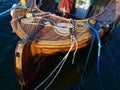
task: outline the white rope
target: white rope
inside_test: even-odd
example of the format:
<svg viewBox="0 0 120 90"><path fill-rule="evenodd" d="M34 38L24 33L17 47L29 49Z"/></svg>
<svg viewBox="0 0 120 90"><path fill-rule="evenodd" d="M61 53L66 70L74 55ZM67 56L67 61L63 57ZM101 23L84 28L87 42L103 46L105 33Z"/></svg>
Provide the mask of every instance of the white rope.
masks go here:
<svg viewBox="0 0 120 90"><path fill-rule="evenodd" d="M71 46L69 50L62 60L61 60L54 70L50 73L48 77L37 86L34 90L36 90L40 87L52 76L54 72L58 69L58 70L53 78L50 82L44 89L45 90L47 90L49 87L53 82L56 78L60 72L63 66L67 59L70 52L71 52L74 45L74 41L76 44L76 49L73 55L72 64L74 63L75 55L77 51L78 47L77 39L76 39L75 35L72 35L71 33ZM68 27L69 29L69 26Z"/></svg>
<svg viewBox="0 0 120 90"><path fill-rule="evenodd" d="M70 26L67 27L72 28L72 33L70 33L71 35L71 43L75 44L73 43L75 42L76 49L75 50L73 54L72 63L73 64L74 64L74 60L76 55L76 53L78 49L78 44L76 35L75 30L75 25L74 20L70 19L69 23L71 20L72 22L72 27Z"/></svg>
<svg viewBox="0 0 120 90"><path fill-rule="evenodd" d="M43 81L34 90L36 90L40 87L48 80L58 68L59 67L59 69L54 77L44 90L46 90L52 83L54 81L58 74L59 74L60 70L61 70L65 62L67 60L68 56L71 51L74 45L74 44L71 44L71 46L68 52L67 52L67 54L64 56L64 58L59 62L59 64L56 66L56 68L49 74L49 76ZM62 65L61 64L62 64ZM61 66L60 65L61 65ZM59 66L60 66L60 67Z"/></svg>
<svg viewBox="0 0 120 90"><path fill-rule="evenodd" d="M72 64L74 64L74 62L77 50L78 50L78 43L76 38L74 36L74 40L75 42L76 48L73 54Z"/></svg>

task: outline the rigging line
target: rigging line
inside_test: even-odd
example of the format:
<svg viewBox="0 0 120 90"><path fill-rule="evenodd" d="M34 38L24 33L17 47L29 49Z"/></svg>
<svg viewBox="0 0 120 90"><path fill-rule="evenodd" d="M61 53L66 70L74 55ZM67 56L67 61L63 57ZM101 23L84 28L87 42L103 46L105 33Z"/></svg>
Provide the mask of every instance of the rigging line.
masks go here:
<svg viewBox="0 0 120 90"><path fill-rule="evenodd" d="M116 23L113 23L112 28L110 31L111 34L115 29L116 25Z"/></svg>
<svg viewBox="0 0 120 90"><path fill-rule="evenodd" d="M73 54L72 63L73 65L74 63L74 61L78 47L77 36L76 35L75 28L75 24L76 24L74 20L75 19L70 19L69 23L73 24L72 25L72 27L68 24L69 31L71 36L71 43L72 43L76 42L75 43L76 48Z"/></svg>
<svg viewBox="0 0 120 90"><path fill-rule="evenodd" d="M27 4L26 3L27 8L31 6L31 5L34 0L29 0Z"/></svg>
<svg viewBox="0 0 120 90"><path fill-rule="evenodd" d="M36 90L44 84L53 74L59 67L63 62L66 57L64 57L60 63L59 61L59 63L56 67L49 75L50 76L46 76L48 77L43 80L45 81L43 81L35 88L33 89Z"/></svg>
<svg viewBox="0 0 120 90"><path fill-rule="evenodd" d="M50 73L49 76L43 81L36 88L33 89L36 90L43 85L49 79L58 68L60 69L58 71L51 82L48 85L46 88L48 88L52 83L59 73L64 64L69 54L71 52L72 49L73 48L74 44L71 44L71 46L68 52L67 52L67 54L64 56L64 58L59 62L59 64L55 67L55 69ZM59 68L59 66L61 67ZM62 64L62 65L61 64ZM61 65L61 66L60 66Z"/></svg>
<svg viewBox="0 0 120 90"><path fill-rule="evenodd" d="M90 56L93 46L94 42L95 32L94 34L91 30L92 36L92 40L91 44L87 57L86 62L84 68L84 70L86 70ZM80 87L83 82L83 77L84 73L82 71L80 81Z"/></svg>
<svg viewBox="0 0 120 90"><path fill-rule="evenodd" d="M72 28L70 24L68 24L69 32L70 32L71 42L72 43L74 44L75 43L76 48L73 54L72 63L73 65L74 63L74 61L77 50L78 46L77 39L75 31L75 24L77 24L73 21L75 20L70 18L69 23L73 24L72 25Z"/></svg>
<svg viewBox="0 0 120 90"><path fill-rule="evenodd" d="M72 49L74 45L74 42L72 36L71 38L71 46L68 52L68 54L66 54L66 57L63 62L59 69L54 77L44 90L48 90L46 89L49 88L49 87L58 75L63 66L66 61L68 56Z"/></svg>
<svg viewBox="0 0 120 90"><path fill-rule="evenodd" d="M37 12L39 13L35 13L37 19L38 18L43 18L49 16L50 13L51 15L51 12L47 12L41 13Z"/></svg>
<svg viewBox="0 0 120 90"><path fill-rule="evenodd" d="M90 56L91 52L93 47L95 34L92 32L92 40L89 52L88 53L88 54L84 68L85 69L86 69Z"/></svg>
<svg viewBox="0 0 120 90"><path fill-rule="evenodd" d="M74 42L72 37L72 34L71 34L71 46L67 54L64 57L58 66L58 67L55 68L53 71L53 73L50 76L48 76L45 81L48 80L50 76L53 75L53 74L56 70L59 67L59 69L52 80L51 81L46 87L44 90L46 90L49 87L58 75L60 71L62 68L65 62L67 60L67 58L70 52L71 52L74 45ZM42 82L41 85L39 85L38 89L42 85ZM70 20L69 22L72 21ZM69 26L68 26L69 27ZM62 65L61 64L62 64ZM61 66L60 65L61 65ZM59 67L60 66L60 67ZM43 81L44 82L44 81ZM35 90L36 90L36 89Z"/></svg>
<svg viewBox="0 0 120 90"><path fill-rule="evenodd" d="M44 18L45 17L50 16L49 15L49 14L42 17L36 17L39 18L50 21L51 22L55 25L56 25L55 21L50 19ZM51 24L51 26L52 26L52 25Z"/></svg>
<svg viewBox="0 0 120 90"><path fill-rule="evenodd" d="M0 12L0 16L4 16L2 15L6 14L12 10L19 8L17 7L19 6L14 6L16 7L13 7L1 13Z"/></svg>
<svg viewBox="0 0 120 90"><path fill-rule="evenodd" d="M76 38L74 36L74 40L76 47L76 48L73 54L72 63L73 64L74 64L74 60L76 55L76 53L78 49L78 43Z"/></svg>
<svg viewBox="0 0 120 90"><path fill-rule="evenodd" d="M20 8L24 8L22 9L30 7L31 3L33 0L29 0L27 4L24 6L17 6L19 5L15 6L14 6L5 11L1 13L0 12L0 16L2 16L7 13L11 11L12 10Z"/></svg>
<svg viewBox="0 0 120 90"><path fill-rule="evenodd" d="M46 86L44 90L47 90L49 87L53 82L60 72L67 58L62 62L62 64L57 72L54 77L47 86L47 88Z"/></svg>
<svg viewBox="0 0 120 90"><path fill-rule="evenodd" d="M98 30L91 26L90 23L87 22L87 26L92 29L95 33L97 38L98 44L98 48L97 61L97 71L98 77L98 81L102 90L104 90L101 79L100 78L100 66L99 68L100 64L99 66L100 62L100 57L101 47L101 43L100 36Z"/></svg>
<svg viewBox="0 0 120 90"><path fill-rule="evenodd" d="M34 0L30 0L27 4L28 5L25 5L29 7L28 12L29 10L32 14L32 10L34 6ZM33 4L32 5L32 3L33 3Z"/></svg>

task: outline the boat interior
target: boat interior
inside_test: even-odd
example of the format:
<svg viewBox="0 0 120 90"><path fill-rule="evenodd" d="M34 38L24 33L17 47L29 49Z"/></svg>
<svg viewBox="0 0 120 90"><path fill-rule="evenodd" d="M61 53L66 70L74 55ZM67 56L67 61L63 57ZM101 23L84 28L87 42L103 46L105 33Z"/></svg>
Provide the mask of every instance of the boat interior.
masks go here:
<svg viewBox="0 0 120 90"><path fill-rule="evenodd" d="M36 4L40 10L47 12L55 13L56 14L60 16L62 16L62 13L64 12L60 12L57 7L58 5L59 4L54 1L56 0L37 0L36 3ZM94 16L98 14L105 9L105 8L109 3L111 0L91 0L94 2L92 3L94 4L90 5L89 10L85 18L82 19L88 18ZM70 12L70 18L73 17L71 18L81 19L83 18L77 18L75 17L75 13L76 9L75 6L71 8L73 9L71 10L74 10L74 12ZM74 0L77 1L84 1L82 2L86 1L90 1L88 0Z"/></svg>

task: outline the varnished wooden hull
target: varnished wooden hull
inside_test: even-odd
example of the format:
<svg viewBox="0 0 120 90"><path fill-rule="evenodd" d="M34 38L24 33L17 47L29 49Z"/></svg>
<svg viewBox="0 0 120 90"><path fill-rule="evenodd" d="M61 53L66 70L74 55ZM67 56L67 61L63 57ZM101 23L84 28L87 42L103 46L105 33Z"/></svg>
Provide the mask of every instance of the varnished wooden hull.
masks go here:
<svg viewBox="0 0 120 90"><path fill-rule="evenodd" d="M30 19L28 18L19 18L22 17L24 15L23 10L25 13L27 9L16 9L13 14L11 24L14 31L21 39L18 43L16 48L15 55L15 64L16 72L18 76L20 84L22 85L24 90L31 90L30 88L34 89L33 88L40 83L35 81L37 81L36 76L40 72L42 72L38 67L42 65L43 65L44 69L48 66L48 69L51 62L47 58L52 59L50 55L55 55L53 54L64 52L68 52L69 49L71 45L70 39L70 35L68 33L67 35L65 34L63 35L57 32L56 31L54 27L50 26L46 26L38 25L38 23L42 24L40 23L46 22L47 19L54 25L52 22L59 23L67 23L67 25L70 21L70 19L64 18L51 13L46 15L43 20L42 18L41 20L42 15L44 16L46 13L36 7L35 2L33 4L33 8L36 13L37 10L37 14L34 14L34 17L32 18L33 22L26 22L25 19ZM88 19L84 19L86 20L75 20L76 26L78 29L79 30L75 30L78 44L78 49L82 48L89 45L91 42L92 36L90 31L86 24L88 21ZM95 16L97 20L103 21L110 20L111 22L106 24L111 24L119 17L120 13L120 5L119 7L120 1L119 2L115 0L111 0L107 7L106 7L104 11ZM110 28L101 28L99 31L100 36L102 37L109 29ZM72 49L73 52L76 48L76 46L75 45ZM49 69L47 72L45 73L49 73L50 71ZM35 85L32 87L31 86L33 84ZM43 61L46 61L46 64L45 62ZM37 23L32 23L35 22Z"/></svg>
<svg viewBox="0 0 120 90"><path fill-rule="evenodd" d="M18 42L15 52L15 63L16 73L18 77L18 80L22 88L20 89L23 90L33 90L39 83L44 78L50 73L51 69L53 69L52 65L52 61L53 61L51 56L46 57L42 57L37 54L33 56L30 49L31 44L32 43L28 42L22 40Z"/></svg>
<svg viewBox="0 0 120 90"><path fill-rule="evenodd" d="M13 29L18 36L22 39L30 40L32 43L34 40L34 47L33 49L31 48L34 53L35 54L39 54L43 56L48 55L50 55L61 52L67 52L69 49L71 44L70 39L70 35L65 36L63 35L57 34L54 27L46 26L37 25L30 23L24 22L24 20L14 20L18 17L22 17L21 12L22 9L18 9L14 12L13 16L12 23L11 21L12 27ZM76 33L78 45L78 49L82 48L90 44L92 35L91 35L90 31L87 26L86 24L88 20L89 19L84 19L86 20L75 20L76 24L78 27L81 26L77 32L77 30L75 31ZM118 2L113 0L110 2L114 4L109 4L107 8L104 8L106 9L95 17L97 18L95 19L104 21L108 19L108 16L112 18L109 18L110 21L115 21L119 14L115 13L113 15L112 11L110 16L109 14L107 13L111 11L107 10L113 8L111 7L116 7L114 3ZM48 14L45 18L45 19L47 18L56 23L69 23L70 19L68 19L58 16L54 14ZM39 15L37 16L36 14L36 17L33 17L34 21L38 23L42 22L40 17ZM104 30L104 28L101 28L99 32L101 37L102 35L103 37L104 33L108 30ZM40 11L36 8L34 9L39 11L37 12L44 15L45 13L41 11ZM74 51L75 49L76 48L71 49ZM45 21L46 23L46 20L42 20Z"/></svg>

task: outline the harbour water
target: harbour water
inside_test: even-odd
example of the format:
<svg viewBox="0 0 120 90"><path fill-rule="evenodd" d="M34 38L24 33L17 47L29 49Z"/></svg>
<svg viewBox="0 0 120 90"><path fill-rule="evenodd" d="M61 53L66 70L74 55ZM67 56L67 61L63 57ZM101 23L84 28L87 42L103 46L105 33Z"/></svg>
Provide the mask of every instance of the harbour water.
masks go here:
<svg viewBox="0 0 120 90"><path fill-rule="evenodd" d="M15 35L17 34L13 33L10 23L11 17L10 15L5 15L1 17L0 18L0 90L20 90L20 86L17 80L17 76L16 76L14 64L14 53L17 42L20 39ZM102 50L100 60L100 76L104 89L105 90L120 90L120 20L119 20L116 25L116 27L113 31L109 38L107 40L102 46ZM51 90L80 90L76 87L79 87L79 80L80 78L78 73L74 73L78 71L71 65L72 66L67 66L65 70L62 70L61 75L57 79L51 87ZM92 63L89 63L88 74L85 78L81 87L82 90L100 90L100 87L98 83L98 79L96 71L96 61L95 59L93 63L93 60ZM0 0L0 12L2 12L10 8L12 5L13 4L19 0ZM62 71L63 72L65 73L62 74ZM84 55L83 58L85 57ZM93 55L94 57L94 54ZM72 67L74 68L71 68Z"/></svg>

